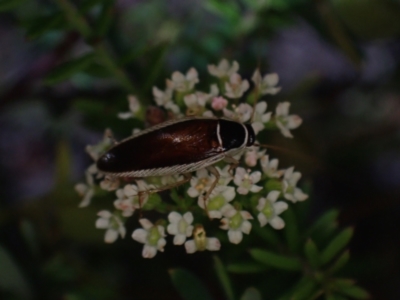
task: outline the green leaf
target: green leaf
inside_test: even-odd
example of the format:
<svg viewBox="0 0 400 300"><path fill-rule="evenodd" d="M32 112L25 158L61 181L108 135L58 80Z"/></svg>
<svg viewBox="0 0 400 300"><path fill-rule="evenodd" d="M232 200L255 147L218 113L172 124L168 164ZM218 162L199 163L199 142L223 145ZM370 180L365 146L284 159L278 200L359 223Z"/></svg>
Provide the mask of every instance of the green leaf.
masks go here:
<svg viewBox="0 0 400 300"><path fill-rule="evenodd" d="M234 294L230 280L225 268L222 263L222 262L219 258L219 257L214 255L213 258L215 271L216 269L217 276L221 284L227 299L232 300L234 299Z"/></svg>
<svg viewBox="0 0 400 300"><path fill-rule="evenodd" d="M239 8L236 2L232 1L231 1L209 0L205 2L205 8L214 13L218 15L224 19L229 21L230 23L234 22L236 23L240 22L241 17Z"/></svg>
<svg viewBox="0 0 400 300"><path fill-rule="evenodd" d="M295 213L294 215L293 209L289 208L289 209L285 211L282 215L283 219L284 217L285 223L284 232L288 247L294 253L295 253L299 250L300 242L300 236L297 223Z"/></svg>
<svg viewBox="0 0 400 300"><path fill-rule="evenodd" d="M321 255L321 262L323 265L327 263L333 259L348 243L350 240L353 234L353 228L347 228L337 235L328 245L322 252Z"/></svg>
<svg viewBox="0 0 400 300"><path fill-rule="evenodd" d="M247 262L243 262L245 263L236 263L227 265L227 270L232 273L243 274L247 274L265 272L268 268L263 265L261 265L257 263Z"/></svg>
<svg viewBox="0 0 400 300"><path fill-rule="evenodd" d="M39 37L49 31L61 28L64 25L68 29L68 24L65 20L64 16L60 11L49 16L41 16L24 24L27 29L26 36L30 39L35 39Z"/></svg>
<svg viewBox="0 0 400 300"><path fill-rule="evenodd" d="M26 2L26 0L0 0L0 12L3 12L12 10L18 8L18 7Z"/></svg>
<svg viewBox="0 0 400 300"><path fill-rule="evenodd" d="M338 290L341 294L357 299L366 299L370 298L370 296L368 292L362 288L357 286L343 286Z"/></svg>
<svg viewBox="0 0 400 300"><path fill-rule="evenodd" d="M315 269L317 269L320 265L320 257L318 249L315 243L310 239L308 239L304 247L304 252L307 259L311 266Z"/></svg>
<svg viewBox="0 0 400 300"><path fill-rule="evenodd" d="M350 254L348 250L347 250L339 256L339 257L333 264L329 269L328 272L331 274L333 274L340 270L340 269L346 265L350 257Z"/></svg>
<svg viewBox="0 0 400 300"><path fill-rule="evenodd" d="M334 224L339 214L339 210L332 209L323 214L321 217L316 220L309 230L309 234L307 235L312 235L316 233L317 232L324 231L328 226L329 228L333 222Z"/></svg>
<svg viewBox="0 0 400 300"><path fill-rule="evenodd" d="M94 33L97 37L101 37L105 35L108 31L112 23L112 21L114 17L114 0L105 0L102 7L101 12L94 26Z"/></svg>
<svg viewBox="0 0 400 300"><path fill-rule="evenodd" d="M297 285L291 298L291 300L304 300L311 299L311 297L310 297L315 291L317 287L317 284L312 278L304 277L302 279Z"/></svg>
<svg viewBox="0 0 400 300"><path fill-rule="evenodd" d="M213 299L209 293L206 287L193 273L187 270L183 269L175 269L170 271L170 276L173 284L176 289L183 299L188 300L202 300Z"/></svg>
<svg viewBox="0 0 400 300"><path fill-rule="evenodd" d="M0 291L6 291L15 296L15 299L31 299L31 292L27 283L18 265L17 265L4 247L0 246Z"/></svg>
<svg viewBox="0 0 400 300"><path fill-rule="evenodd" d="M291 257L286 256L263 250L259 249L253 249L249 251L251 256L257 261L269 266L289 271L300 271L302 268L301 262L297 258Z"/></svg>
<svg viewBox="0 0 400 300"><path fill-rule="evenodd" d="M81 57L62 64L54 69L45 77L44 82L47 84L55 84L59 82L63 81L69 78L73 75L77 73L85 70L90 64L94 60L95 56L92 52Z"/></svg>
<svg viewBox="0 0 400 300"><path fill-rule="evenodd" d="M264 227L254 226L253 231L261 238L269 244L276 247L280 245L282 243L281 242L277 233L276 230L274 230L268 227Z"/></svg>
<svg viewBox="0 0 400 300"><path fill-rule="evenodd" d="M250 287L246 289L244 293L240 299L241 300L262 300L262 296L260 292L255 288L254 287Z"/></svg>

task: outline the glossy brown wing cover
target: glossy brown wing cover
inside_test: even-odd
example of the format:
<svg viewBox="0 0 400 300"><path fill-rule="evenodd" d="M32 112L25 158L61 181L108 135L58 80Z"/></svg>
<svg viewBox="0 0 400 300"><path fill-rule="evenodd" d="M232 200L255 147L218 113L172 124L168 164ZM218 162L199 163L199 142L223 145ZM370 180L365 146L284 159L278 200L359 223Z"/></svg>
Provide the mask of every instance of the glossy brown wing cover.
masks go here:
<svg viewBox="0 0 400 300"><path fill-rule="evenodd" d="M218 120L214 119L191 119L182 122L178 122L125 141L109 150L97 163L99 170L106 172L113 172L118 173L168 167L187 164L201 161L224 151L218 143L217 130Z"/></svg>

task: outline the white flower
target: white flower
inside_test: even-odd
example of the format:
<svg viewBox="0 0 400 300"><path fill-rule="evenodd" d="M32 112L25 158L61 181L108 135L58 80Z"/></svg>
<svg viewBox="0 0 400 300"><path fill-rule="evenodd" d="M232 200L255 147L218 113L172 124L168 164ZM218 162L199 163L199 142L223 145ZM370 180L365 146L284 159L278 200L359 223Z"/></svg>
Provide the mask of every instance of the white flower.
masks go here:
<svg viewBox="0 0 400 300"><path fill-rule="evenodd" d="M218 180L218 185L228 185L233 178L232 174L230 170L230 165L227 165L222 169L217 166L216 167L217 170L220 175L219 182Z"/></svg>
<svg viewBox="0 0 400 300"><path fill-rule="evenodd" d="M253 167L256 166L258 159L260 159L264 155L266 151L265 150L259 151L258 152L259 147L253 147L248 149L247 148L245 155L245 162L249 167Z"/></svg>
<svg viewBox="0 0 400 300"><path fill-rule="evenodd" d="M88 154L89 154L94 161L97 161L100 156L109 148L114 144L113 136L111 131L110 129L106 129L103 136L103 140L98 143L99 144L93 145L87 145L85 149Z"/></svg>
<svg viewBox="0 0 400 300"><path fill-rule="evenodd" d="M290 103L288 102L282 102L284 103L279 103L276 108L276 124L277 126L285 137L291 138L293 137L290 131L290 129L294 129L300 126L302 122L302 119L297 115L289 115L289 111Z"/></svg>
<svg viewBox="0 0 400 300"><path fill-rule="evenodd" d="M235 198L236 194L235 192L235 188L230 186L217 186L211 193L208 199L204 202L204 196L199 196L198 201L198 205L203 209L207 208L209 219L217 218L221 218L224 211L233 207L228 203Z"/></svg>
<svg viewBox="0 0 400 300"><path fill-rule="evenodd" d="M193 216L191 212L186 212L182 217L182 215L178 213L173 211L168 215L168 219L170 223L167 228L168 233L175 236L173 241L174 245L182 245L186 240L186 238L191 236L193 231L193 226L191 225L193 221Z"/></svg>
<svg viewBox="0 0 400 300"><path fill-rule="evenodd" d="M174 184L177 182L181 181L185 178L181 175L178 174L176 175L162 176L161 178L161 182L163 186Z"/></svg>
<svg viewBox="0 0 400 300"><path fill-rule="evenodd" d="M198 75L198 74L195 68L191 68L187 71L186 75L184 75L180 72L176 71L172 74L172 81L174 85L174 89L180 92L187 92L192 90L195 84L199 82Z"/></svg>
<svg viewBox="0 0 400 300"><path fill-rule="evenodd" d="M262 78L260 73L258 69L253 73L252 80L253 81L256 87L261 93L263 95L269 94L274 95L278 93L281 89L280 87L276 87L277 83L278 85L279 78L278 74L274 73L267 74Z"/></svg>
<svg viewBox="0 0 400 300"><path fill-rule="evenodd" d="M164 227L160 225L154 225L147 219L140 219L139 222L142 225L143 229L141 228L135 230L132 235L132 238L137 241L144 244L144 247L141 255L145 258L152 258L156 255L157 251L163 252L166 241L164 238L166 236L164 231Z"/></svg>
<svg viewBox="0 0 400 300"><path fill-rule="evenodd" d="M195 94L190 94L185 96L184 98L184 102L187 107L186 115L189 116L200 116L205 110L205 106L207 101L207 97L206 97L197 93Z"/></svg>
<svg viewBox="0 0 400 300"><path fill-rule="evenodd" d="M199 251L209 250L210 251L217 251L219 250L221 246L220 241L216 238L214 237L208 238L204 229L203 226L199 225L201 226L196 226L193 232L193 236L194 238L193 240L189 240L185 242L185 246L186 252L190 254Z"/></svg>
<svg viewBox="0 0 400 300"><path fill-rule="evenodd" d="M118 189L116 192L117 198L114 202L114 206L119 210L121 210L124 217L128 217L132 215L136 209L143 207L146 203L148 199L148 193L144 192L155 187L151 185L147 185L143 180L138 180L136 181L139 186L132 184L126 184L123 189ZM143 192L140 199L139 198L139 192Z"/></svg>
<svg viewBox="0 0 400 300"><path fill-rule="evenodd" d="M278 178L282 176L284 172L284 170L278 170L278 163L279 163L278 159L275 159L269 160L269 156L267 155L265 155L261 157L260 161L263 172L269 177L272 178Z"/></svg>
<svg viewBox="0 0 400 300"><path fill-rule="evenodd" d="M249 82L246 80L242 80L242 79L240 75L236 73L233 74L229 76L229 82L225 82L225 95L230 98L238 98L242 97L244 92L249 88Z"/></svg>
<svg viewBox="0 0 400 300"><path fill-rule="evenodd" d="M134 117L139 111L140 109L140 104L137 98L133 95L129 95L128 98L129 107L130 111L128 112L119 113L118 116L121 119L126 119Z"/></svg>
<svg viewBox="0 0 400 300"><path fill-rule="evenodd" d="M214 97L212 100L211 106L214 110L219 111L227 107L228 101L226 99L221 96L218 97Z"/></svg>
<svg viewBox="0 0 400 300"><path fill-rule="evenodd" d="M196 176L193 176L190 181L191 186L188 190L188 195L193 198L195 198L207 192L215 179L215 175L210 175L206 169L202 169L197 171L196 172Z"/></svg>
<svg viewBox="0 0 400 300"><path fill-rule="evenodd" d="M230 243L237 244L241 242L243 238L243 234L241 233L249 234L252 226L248 220L253 218L249 212L245 211L238 211L232 207L224 213L225 218L222 219L220 228L225 229L223 230L228 230L228 236Z"/></svg>
<svg viewBox="0 0 400 300"><path fill-rule="evenodd" d="M237 167L239 168L236 168L236 172L234 178L234 183L238 186L237 191L239 194L246 195L250 191L254 193L260 192L259 191L263 188L260 186L255 185L261 178L261 172L257 171L253 172L250 175L245 169L241 167Z"/></svg>
<svg viewBox="0 0 400 300"><path fill-rule="evenodd" d="M85 173L86 183L79 183L75 185L75 191L83 198L79 205L77 206L81 207L85 207L89 205L91 201L91 198L94 196L95 192L95 186L93 176L97 171L96 165L92 164L86 171Z"/></svg>
<svg viewBox="0 0 400 300"><path fill-rule="evenodd" d="M285 171L283 181L283 185L282 185L284 197L288 200L292 201L293 203L306 200L309 196L304 193L303 193L301 189L296 187L297 183L301 177L301 173L299 172L292 172L294 171L294 167L290 167Z"/></svg>
<svg viewBox="0 0 400 300"><path fill-rule="evenodd" d="M252 126L256 134L257 134L262 130L265 128L264 124L270 121L272 112L264 113L266 111L267 107L267 103L264 101L256 104Z"/></svg>
<svg viewBox="0 0 400 300"><path fill-rule="evenodd" d="M210 74L216 77L221 78L227 78L238 71L239 69L239 64L235 61L234 61L231 66L228 61L226 59L222 59L219 63L218 66L212 65L208 65L208 70Z"/></svg>
<svg viewBox="0 0 400 300"><path fill-rule="evenodd" d="M280 194L280 191L272 191L268 193L267 198L260 198L256 209L260 212L257 216L261 227L262 227L269 223L274 229L281 229L285 226L285 222L282 218L278 216L280 214L288 208L288 203L281 201L276 202Z"/></svg>
<svg viewBox="0 0 400 300"><path fill-rule="evenodd" d="M100 183L100 187L104 190L108 191L112 191L116 190L119 186L120 185L120 181L117 177L109 176L105 176L105 177Z"/></svg>
<svg viewBox="0 0 400 300"><path fill-rule="evenodd" d="M111 214L108 210L103 210L97 213L99 217L96 221L95 227L99 229L107 229L105 235L105 242L108 243L112 243L117 239L119 234L123 239L126 233L126 230L124 226L123 221L119 216L115 214Z"/></svg>
<svg viewBox="0 0 400 300"><path fill-rule="evenodd" d="M168 110L172 111L175 114L179 114L180 110L178 105L177 105L172 101L172 97L174 88L174 83L170 80L166 79L166 86L167 86L165 91L163 91L154 86L152 91L155 98L154 99L158 106L161 106Z"/></svg>
<svg viewBox="0 0 400 300"><path fill-rule="evenodd" d="M248 104L246 103L242 103L238 106L233 106L235 111L231 111L227 109L223 109L223 113L225 117L230 118L228 119L236 120L243 123L248 121L251 117L253 112L253 108Z"/></svg>

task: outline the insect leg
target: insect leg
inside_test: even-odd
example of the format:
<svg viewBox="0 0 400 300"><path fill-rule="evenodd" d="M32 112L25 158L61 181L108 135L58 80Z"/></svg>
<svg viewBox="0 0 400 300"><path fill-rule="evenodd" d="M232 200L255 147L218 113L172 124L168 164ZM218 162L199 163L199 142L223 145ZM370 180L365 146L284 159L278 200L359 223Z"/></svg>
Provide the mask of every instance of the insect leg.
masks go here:
<svg viewBox="0 0 400 300"><path fill-rule="evenodd" d="M209 215L206 203L207 198L208 199L212 192L215 188L220 178L220 175L217 169L212 165L210 166L208 166L207 169L208 170L215 176L215 180L214 181L211 185L207 192L203 198L205 210L207 214L207 216Z"/></svg>
<svg viewBox="0 0 400 300"><path fill-rule="evenodd" d="M233 172L234 168L235 170L238 165L239 165L239 161L234 158L235 157L230 156L226 156L224 159L226 162L230 164L230 167L228 171L232 176L234 175Z"/></svg>

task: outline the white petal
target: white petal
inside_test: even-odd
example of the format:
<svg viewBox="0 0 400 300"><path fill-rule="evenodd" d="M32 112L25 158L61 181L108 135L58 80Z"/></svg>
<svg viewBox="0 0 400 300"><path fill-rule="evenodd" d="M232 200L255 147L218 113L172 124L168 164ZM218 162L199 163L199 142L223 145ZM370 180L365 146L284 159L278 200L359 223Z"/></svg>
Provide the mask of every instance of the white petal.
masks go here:
<svg viewBox="0 0 400 300"><path fill-rule="evenodd" d="M220 249L221 245L220 241L216 238L212 238L214 237L210 238L207 238L206 241L206 249L210 251L218 251Z"/></svg>
<svg viewBox="0 0 400 300"><path fill-rule="evenodd" d="M230 229L229 228L229 220L227 218L223 218L222 220L221 218L221 223L220 228L226 230Z"/></svg>
<svg viewBox="0 0 400 300"><path fill-rule="evenodd" d="M293 138L293 136L289 130L278 121L276 121L276 124L277 126L280 130L283 136L289 138Z"/></svg>
<svg viewBox="0 0 400 300"><path fill-rule="evenodd" d="M119 228L118 227L118 232L122 238L124 238L126 233L126 229L124 225L121 224Z"/></svg>
<svg viewBox="0 0 400 300"><path fill-rule="evenodd" d="M255 108L256 112L260 113L258 114L263 114L267 108L267 103L264 101L257 103L256 107Z"/></svg>
<svg viewBox="0 0 400 300"><path fill-rule="evenodd" d="M254 193L258 193L263 187L255 185L253 185L250 190L250 191Z"/></svg>
<svg viewBox="0 0 400 300"><path fill-rule="evenodd" d="M243 235L241 231L235 230L229 230L228 233L228 237L230 242L234 244L238 244L242 241L243 237Z"/></svg>
<svg viewBox="0 0 400 300"><path fill-rule="evenodd" d="M209 211L208 214L209 218L212 219L218 219L222 217L222 213L220 211L212 210L214 211Z"/></svg>
<svg viewBox="0 0 400 300"><path fill-rule="evenodd" d="M274 211L276 215L278 215L282 213L284 211L288 209L288 205L287 203L282 201L279 201L274 204Z"/></svg>
<svg viewBox="0 0 400 300"><path fill-rule="evenodd" d="M192 213L190 212L186 212L183 216L184 220L188 223L186 224L192 224L194 218L193 217Z"/></svg>
<svg viewBox="0 0 400 300"><path fill-rule="evenodd" d="M254 122L251 124L256 134L257 134L265 128L265 126L260 122Z"/></svg>
<svg viewBox="0 0 400 300"><path fill-rule="evenodd" d="M174 235L178 234L178 225L176 224L169 224L167 227L167 232L172 235Z"/></svg>
<svg viewBox="0 0 400 300"><path fill-rule="evenodd" d="M100 218L96 220L95 227L99 229L104 229L108 228L110 223L109 220L110 219Z"/></svg>
<svg viewBox="0 0 400 300"><path fill-rule="evenodd" d="M246 220L251 219L253 219L253 216L247 211L241 210L243 211L240 211L241 216Z"/></svg>
<svg viewBox="0 0 400 300"><path fill-rule="evenodd" d="M235 190L235 188L231 186L227 186L224 192L223 193L224 198L229 202L234 199L236 195Z"/></svg>
<svg viewBox="0 0 400 300"><path fill-rule="evenodd" d="M145 258L152 258L156 255L157 251L157 249L155 247L147 245L144 245L142 253L142 256Z"/></svg>
<svg viewBox="0 0 400 300"><path fill-rule="evenodd" d="M107 219L111 218L112 214L109 211L105 210L101 210L103 211L99 211L97 214L99 217Z"/></svg>
<svg viewBox="0 0 400 300"><path fill-rule="evenodd" d="M104 239L106 243L113 243L118 237L118 233L117 231L112 229L108 229L105 234L105 239Z"/></svg>
<svg viewBox="0 0 400 300"><path fill-rule="evenodd" d="M152 221L151 223L148 219L142 218L144 219L140 219L139 222L143 228L147 230L153 227Z"/></svg>
<svg viewBox="0 0 400 300"><path fill-rule="evenodd" d="M159 251L163 252L164 251L164 247L166 244L166 240L164 238L160 238L157 243L157 247Z"/></svg>
<svg viewBox="0 0 400 300"><path fill-rule="evenodd" d="M270 225L275 229L279 229L277 230L284 228L285 224L285 223L281 217L277 216L275 217L271 220L270 221Z"/></svg>
<svg viewBox="0 0 400 300"><path fill-rule="evenodd" d="M243 187L238 187L237 190L238 193L242 195L246 195L248 194L249 190Z"/></svg>
<svg viewBox="0 0 400 300"><path fill-rule="evenodd" d="M197 250L194 240L188 240L190 241L186 241L184 245L187 253L190 254L196 252Z"/></svg>
<svg viewBox="0 0 400 300"><path fill-rule="evenodd" d="M294 129L298 127L302 124L302 120L299 116L295 115L292 115L288 117L287 120L288 121L287 126L290 129Z"/></svg>
<svg viewBox="0 0 400 300"><path fill-rule="evenodd" d="M130 112L126 112L118 113L118 118L123 119L123 120L128 119L132 117L133 117L132 112L128 111Z"/></svg>
<svg viewBox="0 0 400 300"><path fill-rule="evenodd" d="M308 195L302 192L301 189L297 188L295 188L294 193L294 197L299 201L303 201L307 199L308 197Z"/></svg>
<svg viewBox="0 0 400 300"><path fill-rule="evenodd" d="M262 176L261 172L257 171L256 171L252 173L251 173L250 177L253 183L257 183L261 178L261 174Z"/></svg>
<svg viewBox="0 0 400 300"><path fill-rule="evenodd" d="M85 195L82 201L80 202L79 207L87 207L89 205L94 194L94 190L93 189L89 189Z"/></svg>
<svg viewBox="0 0 400 300"><path fill-rule="evenodd" d="M146 243L148 232L145 230L141 228L137 229L133 232L132 237L135 240L141 243Z"/></svg>
<svg viewBox="0 0 400 300"><path fill-rule="evenodd" d="M261 227L265 226L268 222L267 218L266 217L263 213L259 213L257 217L260 223L260 227Z"/></svg>
<svg viewBox="0 0 400 300"><path fill-rule="evenodd" d="M279 78L279 77L277 73L272 73L265 75L263 79L264 82L270 86L274 86L278 84Z"/></svg>
<svg viewBox="0 0 400 300"><path fill-rule="evenodd" d="M271 203L277 202L276 201L278 198L280 194L280 191L278 191L274 190L274 191L269 192L267 198Z"/></svg>
<svg viewBox="0 0 400 300"><path fill-rule="evenodd" d="M185 242L186 238L186 236L182 234L179 234L175 235L175 236L173 240L174 245L181 245Z"/></svg>
<svg viewBox="0 0 400 300"><path fill-rule="evenodd" d="M128 184L126 186L125 184L123 191L125 195L129 197L138 195L138 187L136 185Z"/></svg>
<svg viewBox="0 0 400 300"><path fill-rule="evenodd" d="M168 219L170 223L175 224L177 224L182 218L181 214L178 213L174 211L172 212L168 215Z"/></svg>
<svg viewBox="0 0 400 300"><path fill-rule="evenodd" d="M266 203L266 199L264 198L260 198L258 202L258 203L257 207L256 207L258 211L260 211L264 208Z"/></svg>
<svg viewBox="0 0 400 300"><path fill-rule="evenodd" d="M190 225L186 228L185 232L186 236L186 237L190 237L191 236L193 232L194 226Z"/></svg>
<svg viewBox="0 0 400 300"><path fill-rule="evenodd" d="M276 108L276 115L281 116L287 116L289 112L290 103L288 102L281 102L283 103L279 103Z"/></svg>
<svg viewBox="0 0 400 300"><path fill-rule="evenodd" d="M194 198L199 196L199 193L197 189L193 187L190 187L187 192L190 197Z"/></svg>
<svg viewBox="0 0 400 300"><path fill-rule="evenodd" d="M244 221L241 226L241 231L246 234L249 234L251 230L252 226L250 222L248 221Z"/></svg>

